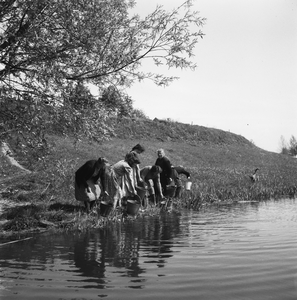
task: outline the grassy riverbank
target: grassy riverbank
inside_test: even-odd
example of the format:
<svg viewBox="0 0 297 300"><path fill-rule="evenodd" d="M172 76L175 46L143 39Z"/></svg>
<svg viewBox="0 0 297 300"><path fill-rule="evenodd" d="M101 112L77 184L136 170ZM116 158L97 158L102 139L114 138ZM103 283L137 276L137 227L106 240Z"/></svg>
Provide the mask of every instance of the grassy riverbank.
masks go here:
<svg viewBox="0 0 297 300"><path fill-rule="evenodd" d="M205 205L231 203L235 201L267 200L272 198L293 197L297 196L297 159L287 156L265 151L255 146L243 137L224 131L197 126L163 121L149 121L125 120L118 123L114 137L110 140L100 144L83 141L74 144L72 139L54 135L50 136L51 153L42 160L35 161L28 156L24 157L20 150L11 146L12 153L17 161L33 173L29 174L8 163L7 158L3 154L0 158L1 169L0 180L0 196L3 210L0 217L2 234L21 232L25 230L39 230L52 228L56 230L74 229L83 230L88 227L101 227L107 222L122 219L121 214L114 214L110 220L100 217L95 210L89 215L85 213L82 205L74 199L74 171L87 160L104 156L112 163L118 162L137 142L142 144L147 148L142 157L142 166L155 164L157 148L164 148L167 155L174 165L182 165L190 171L193 183L191 192L184 191L183 198L175 202L175 206L196 209ZM249 177L256 167L259 168L259 181L252 183ZM143 213L158 213L157 208Z"/></svg>

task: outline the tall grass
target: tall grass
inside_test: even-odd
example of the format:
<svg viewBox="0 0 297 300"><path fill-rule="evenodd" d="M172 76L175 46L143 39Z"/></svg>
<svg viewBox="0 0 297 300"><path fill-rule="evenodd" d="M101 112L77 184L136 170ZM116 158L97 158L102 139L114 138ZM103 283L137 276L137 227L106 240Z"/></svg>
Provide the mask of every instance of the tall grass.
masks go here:
<svg viewBox="0 0 297 300"><path fill-rule="evenodd" d="M188 208L198 210L204 205L209 205L215 203L222 203L226 202L230 203L238 201L257 201L289 197L293 197L297 196L297 188L296 173L294 169L284 171L280 170L273 172L268 171L260 174L258 181L252 182L247 174L247 170L233 169L222 169L209 167L205 167L198 170L192 169L192 177L195 178L192 185L191 191L186 191L184 190L182 199L178 201L178 205Z"/></svg>
<svg viewBox="0 0 297 300"><path fill-rule="evenodd" d="M224 135L220 136L217 131L209 131L209 137L201 143L197 140L193 143L182 141L165 140L163 134L161 140L150 136L156 132L145 138L135 137L139 134L145 132L146 125L142 124L141 130L134 124L130 126L135 139L125 139L115 138L100 144L81 141L75 143L69 138L54 136L50 137L51 153L35 164L32 174L21 176L16 179L6 180L0 191L3 198L9 199L15 203L1 218L11 217L3 228L7 230L19 230L47 226L63 230L72 229L83 230L87 228L104 226L109 222L125 221L120 211L115 212L110 218L101 218L96 209L90 214L86 214L83 205L74 198L74 173L85 161L103 156L107 158L112 164L123 158L126 153L137 143L143 144L147 150L141 155L141 166L153 165L156 160L156 150L163 147L173 165L182 165L190 171L193 184L191 191L183 191L183 198L174 200L174 207L198 210L203 206L218 203L231 203L235 201L257 201L287 197L295 197L297 192L297 159L274 153L268 152L244 142L244 138L236 138L232 144L233 135L227 134L227 143L224 143ZM249 177L256 166L260 169L259 174L259 181L252 183ZM172 123L169 129L161 122L158 126L159 130L165 126L172 136L177 137L177 131ZM196 134L191 126L184 126L182 130L192 130L186 138L193 138ZM157 214L159 209L148 209L145 214ZM205 127L197 138L208 134ZM204 142L212 137L218 143ZM24 204L22 208L18 208L19 204ZM148 131L154 129L150 126Z"/></svg>

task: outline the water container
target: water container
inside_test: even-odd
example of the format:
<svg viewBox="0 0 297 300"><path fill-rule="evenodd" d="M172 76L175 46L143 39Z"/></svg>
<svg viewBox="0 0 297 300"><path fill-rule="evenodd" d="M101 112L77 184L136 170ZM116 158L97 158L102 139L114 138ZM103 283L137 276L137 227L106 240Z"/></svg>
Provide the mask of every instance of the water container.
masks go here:
<svg viewBox="0 0 297 300"><path fill-rule="evenodd" d="M127 203L127 214L133 216L134 216L138 213L140 206L139 202L134 200L128 200Z"/></svg>
<svg viewBox="0 0 297 300"><path fill-rule="evenodd" d="M154 195L155 193L154 187L150 187L148 190L148 194L150 195Z"/></svg>
<svg viewBox="0 0 297 300"><path fill-rule="evenodd" d="M191 181L187 181L185 184L185 189L189 191L191 190L192 182Z"/></svg>
<svg viewBox="0 0 297 300"><path fill-rule="evenodd" d="M143 200L146 194L147 189L142 187L136 187L136 189L137 193L141 200Z"/></svg>
<svg viewBox="0 0 297 300"><path fill-rule="evenodd" d="M159 204L159 208L160 206L161 210L164 210L166 207L166 200L161 201Z"/></svg>
<svg viewBox="0 0 297 300"><path fill-rule="evenodd" d="M152 205L156 205L156 195L154 194L150 194L148 198L148 202Z"/></svg>
<svg viewBox="0 0 297 300"><path fill-rule="evenodd" d="M106 217L111 213L112 209L113 209L112 204L108 203L104 201L103 200L100 204L100 215L104 217Z"/></svg>
<svg viewBox="0 0 297 300"><path fill-rule="evenodd" d="M174 185L167 185L166 190L166 195L164 196L169 197L174 197L176 190L176 186Z"/></svg>
<svg viewBox="0 0 297 300"><path fill-rule="evenodd" d="M171 210L173 207L173 201L170 199L169 199L166 204L166 208L167 210Z"/></svg>

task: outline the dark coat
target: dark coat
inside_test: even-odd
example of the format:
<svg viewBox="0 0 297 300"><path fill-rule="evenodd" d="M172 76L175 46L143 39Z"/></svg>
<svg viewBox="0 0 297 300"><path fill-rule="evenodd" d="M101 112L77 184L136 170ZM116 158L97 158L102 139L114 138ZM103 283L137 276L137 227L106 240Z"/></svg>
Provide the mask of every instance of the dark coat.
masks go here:
<svg viewBox="0 0 297 300"><path fill-rule="evenodd" d="M170 180L170 177L172 180L172 170L170 160L166 157L165 156L161 158L157 158L155 165L160 166L162 170L162 171L160 175L160 179L162 187L162 188L166 190L166 185L169 184Z"/></svg>
<svg viewBox="0 0 297 300"><path fill-rule="evenodd" d="M95 184L98 180L100 175L99 160L89 160L76 171L75 176L75 180L78 186L79 187L83 186L86 188L88 188L87 180L92 179Z"/></svg>
<svg viewBox="0 0 297 300"><path fill-rule="evenodd" d="M190 173L187 171L181 166L175 166L174 168L177 172L179 174L183 174L188 178L190 177Z"/></svg>

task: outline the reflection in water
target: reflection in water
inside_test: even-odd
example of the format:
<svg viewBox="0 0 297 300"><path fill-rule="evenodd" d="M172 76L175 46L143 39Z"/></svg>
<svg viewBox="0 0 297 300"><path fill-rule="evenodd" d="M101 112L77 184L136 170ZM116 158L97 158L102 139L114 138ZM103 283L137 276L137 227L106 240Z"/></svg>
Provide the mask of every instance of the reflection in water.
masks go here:
<svg viewBox="0 0 297 300"><path fill-rule="evenodd" d="M235 205L208 208L199 212L185 211L178 213L163 213L157 216L151 216L128 219L122 224L111 223L106 228L85 233L40 234L26 241L0 247L0 298L5 300L16 299L96 299L100 298L115 299L168 299L238 300L242 299L265 300L297 300L297 205L296 200L284 200L255 203L239 203Z"/></svg>
<svg viewBox="0 0 297 300"><path fill-rule="evenodd" d="M143 289L146 281L145 276L140 276L146 273L146 266L158 268L164 267L167 261L172 255L173 238L180 233L180 216L175 213L127 220L123 223L110 223L105 229L93 230L83 234L37 235L28 242L22 242L0 248L0 262L1 270L8 269L8 273L1 274L0 279L5 289L11 292L11 299L21 295L23 300L27 298L23 290L28 290L28 299L33 299L32 292L39 300L37 291L41 286L45 290L50 290L49 299L53 299L55 294L59 300L59 292L67 288L67 293L81 289L112 289L119 284L131 289ZM139 257L142 251L144 261L140 264ZM128 282L124 278L131 278ZM37 284L41 281L42 285Z"/></svg>
<svg viewBox="0 0 297 300"><path fill-rule="evenodd" d="M74 241L74 260L75 264L82 276L91 277L91 281L100 288L106 288L110 282L107 280L106 271L106 267L114 267L118 269L115 273L119 273L123 277L131 277L136 278L147 271L139 263L139 256L141 244L146 249L146 253L143 257L151 259L147 263L154 264L158 267L164 267L168 258L172 257L171 248L173 244L172 240L176 235L180 233L179 222L179 218L175 213L156 216L127 221L121 224L115 223L111 223L105 228L89 232L81 239ZM140 280L138 286L133 285L133 288L143 288L143 280ZM135 279L133 282L139 282Z"/></svg>

